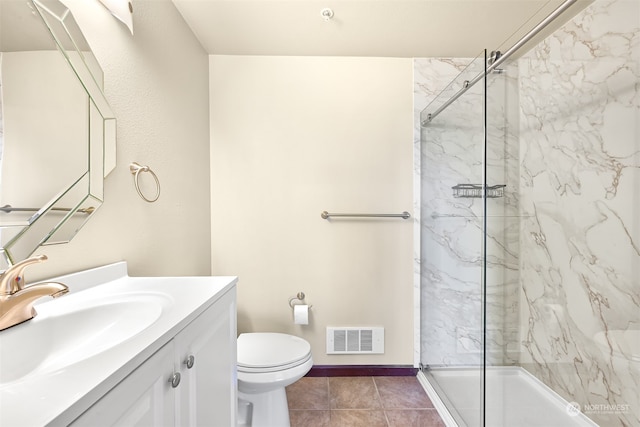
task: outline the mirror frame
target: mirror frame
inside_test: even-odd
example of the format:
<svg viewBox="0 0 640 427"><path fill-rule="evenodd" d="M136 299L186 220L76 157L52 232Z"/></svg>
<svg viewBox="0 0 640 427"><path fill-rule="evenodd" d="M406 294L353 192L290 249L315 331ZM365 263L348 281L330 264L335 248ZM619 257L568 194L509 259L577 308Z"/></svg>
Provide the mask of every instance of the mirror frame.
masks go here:
<svg viewBox="0 0 640 427"><path fill-rule="evenodd" d="M0 270L29 257L39 246L65 243L69 242L101 205L104 199L104 179L116 166L116 120L102 89L102 71L70 10L58 0L28 0L24 7L31 7L35 14L41 19L59 50L84 89L88 97L88 117L89 129L87 140L89 155L85 170L70 187L63 189L35 212L28 220L14 223L8 222L0 224L0 231L8 236L0 247ZM6 212L19 209L9 206L0 208Z"/></svg>

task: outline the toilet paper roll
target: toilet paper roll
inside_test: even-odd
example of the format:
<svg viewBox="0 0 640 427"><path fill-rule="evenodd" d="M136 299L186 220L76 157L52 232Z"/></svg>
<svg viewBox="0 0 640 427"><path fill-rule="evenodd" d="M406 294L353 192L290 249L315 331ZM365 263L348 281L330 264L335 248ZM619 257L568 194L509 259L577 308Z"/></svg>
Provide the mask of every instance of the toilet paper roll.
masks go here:
<svg viewBox="0 0 640 427"><path fill-rule="evenodd" d="M308 325L309 306L304 304L298 304L294 306L294 323L301 325Z"/></svg>

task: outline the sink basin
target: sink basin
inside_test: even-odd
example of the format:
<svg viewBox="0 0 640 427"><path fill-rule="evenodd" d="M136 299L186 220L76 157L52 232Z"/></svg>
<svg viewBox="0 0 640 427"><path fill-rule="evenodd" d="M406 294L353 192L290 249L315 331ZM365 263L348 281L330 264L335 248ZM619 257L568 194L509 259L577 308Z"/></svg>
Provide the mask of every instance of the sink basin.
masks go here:
<svg viewBox="0 0 640 427"><path fill-rule="evenodd" d="M157 321L166 305L170 302L170 298L164 294L149 292L114 295L104 295L81 292L75 295L71 294L36 306L38 315L33 319L0 332L0 388L31 375L40 375L54 372L92 357L109 349L135 336Z"/></svg>

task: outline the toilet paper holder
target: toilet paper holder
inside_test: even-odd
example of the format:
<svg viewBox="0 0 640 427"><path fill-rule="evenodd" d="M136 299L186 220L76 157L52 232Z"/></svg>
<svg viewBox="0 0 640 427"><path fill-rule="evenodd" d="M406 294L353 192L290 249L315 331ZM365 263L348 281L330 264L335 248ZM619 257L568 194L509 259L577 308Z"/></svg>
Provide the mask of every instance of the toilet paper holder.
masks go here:
<svg viewBox="0 0 640 427"><path fill-rule="evenodd" d="M289 304L292 309L293 309L295 305L302 304L304 304L305 295L304 292L298 292L296 296L289 299ZM313 306L309 305L309 309L313 308L311 307Z"/></svg>

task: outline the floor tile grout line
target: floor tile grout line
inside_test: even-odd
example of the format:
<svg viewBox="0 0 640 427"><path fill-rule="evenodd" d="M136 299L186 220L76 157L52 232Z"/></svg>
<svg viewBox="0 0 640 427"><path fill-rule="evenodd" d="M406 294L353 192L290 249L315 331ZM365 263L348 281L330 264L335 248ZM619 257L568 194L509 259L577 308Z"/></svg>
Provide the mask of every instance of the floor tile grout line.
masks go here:
<svg viewBox="0 0 640 427"><path fill-rule="evenodd" d="M385 406L383 402L382 397L378 388L378 385L373 376L372 375L371 379L374 385L375 390L382 409L384 410L385 408Z"/></svg>
<svg viewBox="0 0 640 427"><path fill-rule="evenodd" d="M387 427L391 426L390 425L390 424L383 400L379 390L377 382L376 382L374 377L372 376L371 378L373 382L381 407Z"/></svg>
<svg viewBox="0 0 640 427"><path fill-rule="evenodd" d="M370 376L372 383L373 381L374 388L379 401L382 408L384 409L384 406L382 402L382 398L378 389L377 383L376 382L373 376L371 378Z"/></svg>
<svg viewBox="0 0 640 427"><path fill-rule="evenodd" d="M330 382L329 377L325 377L325 386L324 386L326 390L326 400L327 398L326 406L327 410L331 411L331 405Z"/></svg>

